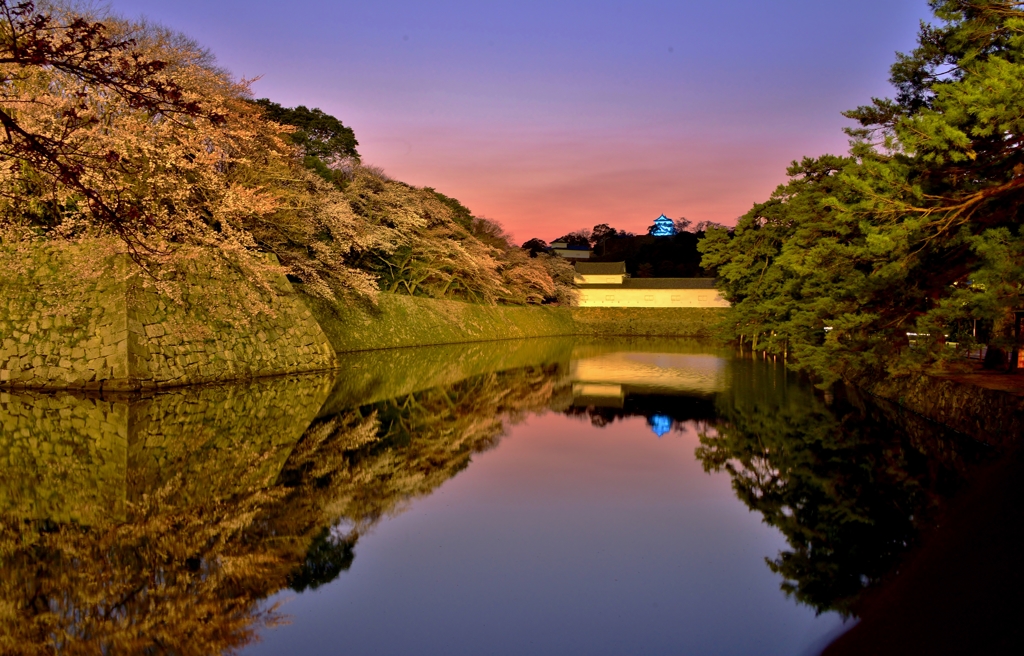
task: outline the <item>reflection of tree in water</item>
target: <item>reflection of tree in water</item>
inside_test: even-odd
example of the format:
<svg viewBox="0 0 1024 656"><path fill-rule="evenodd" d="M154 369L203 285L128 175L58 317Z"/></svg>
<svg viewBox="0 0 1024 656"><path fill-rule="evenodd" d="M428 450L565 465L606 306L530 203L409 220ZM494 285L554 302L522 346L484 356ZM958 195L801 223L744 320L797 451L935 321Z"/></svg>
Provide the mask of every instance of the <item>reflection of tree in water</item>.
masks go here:
<svg viewBox="0 0 1024 656"><path fill-rule="evenodd" d="M207 654L237 648L251 641L256 627L276 621L273 611L259 611L256 602L272 592L284 571L280 552L246 542L245 532L262 507L275 501L273 491L255 491L230 499L208 501L185 508L175 507L172 500L181 487L178 477L138 504L130 504L127 524L83 526L4 518L0 531L0 584L4 601L0 615L0 651L6 654L182 653Z"/></svg>
<svg viewBox="0 0 1024 656"><path fill-rule="evenodd" d="M225 496L206 497L194 493L198 483L179 474L127 503L124 521L99 521L90 526L0 515L0 652L7 654L151 653L210 654L233 651L251 642L260 628L280 620L274 610L263 608L260 601L288 586L301 591L330 581L352 564L357 536L383 517L399 512L410 499L427 494L467 466L473 454L497 444L508 420L517 421L524 413L547 409L559 388L558 367L525 369L479 376L444 389L435 389L317 419L291 452L274 485L243 488ZM238 481L265 469L268 454L255 449L230 454ZM193 452L189 458L217 458L216 449Z"/></svg>
<svg viewBox="0 0 1024 656"><path fill-rule="evenodd" d="M737 496L785 535L791 548L767 564L784 577L783 590L821 612L832 609L847 615L856 611L856 601L864 590L885 580L946 500L963 482L966 465L982 456L977 446L941 433L939 428L920 418L849 395L827 403L808 386L790 384L784 371L767 363L749 362L735 364L746 369L745 375L735 374L733 390L718 396L715 429L703 433L696 453L706 471L729 471Z"/></svg>
<svg viewBox="0 0 1024 656"><path fill-rule="evenodd" d="M493 447L504 434L507 424L519 422L525 413L545 411L565 387L557 365L476 376L447 387L430 389L319 420L309 429L289 460L279 480L289 491L287 501L273 508L284 516L274 518L273 526L303 521L304 527L291 526L290 533L306 535L322 531L298 570L292 574L292 586L315 587L331 580L351 564L357 537L384 517L401 512L409 500L426 495L467 467L473 455ZM330 567L329 562L345 562L344 568Z"/></svg>

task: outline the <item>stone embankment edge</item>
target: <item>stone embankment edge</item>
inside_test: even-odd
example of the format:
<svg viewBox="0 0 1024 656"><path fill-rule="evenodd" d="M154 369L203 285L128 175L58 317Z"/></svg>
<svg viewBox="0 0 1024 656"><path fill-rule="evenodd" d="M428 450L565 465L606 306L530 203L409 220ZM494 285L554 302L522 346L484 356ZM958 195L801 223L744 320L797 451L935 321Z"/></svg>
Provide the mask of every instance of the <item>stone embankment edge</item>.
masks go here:
<svg viewBox="0 0 1024 656"><path fill-rule="evenodd" d="M709 338L722 310L706 308L583 308L490 306L382 293L376 304L331 303L312 297L279 274L263 289L201 254L173 272L172 283L179 297L174 301L138 275L130 275L131 264L123 257L98 255L103 243L70 245L45 244L33 249L0 249L0 388L129 391L226 382L334 369L337 365L337 354L384 349L556 336L661 336ZM254 312L238 301L241 296L257 298L274 312Z"/></svg>
<svg viewBox="0 0 1024 656"><path fill-rule="evenodd" d="M923 374L897 377L878 382L856 385L870 394L893 402L908 410L977 440L998 447L1006 447L1018 443L1024 431L1024 398L1009 392L985 388L975 385Z"/></svg>

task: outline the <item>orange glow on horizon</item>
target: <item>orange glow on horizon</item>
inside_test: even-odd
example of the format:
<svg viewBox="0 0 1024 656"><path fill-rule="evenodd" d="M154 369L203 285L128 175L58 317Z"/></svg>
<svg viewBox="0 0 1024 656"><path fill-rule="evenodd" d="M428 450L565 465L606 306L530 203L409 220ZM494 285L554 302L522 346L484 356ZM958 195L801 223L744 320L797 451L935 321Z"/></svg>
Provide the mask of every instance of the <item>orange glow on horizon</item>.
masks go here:
<svg viewBox="0 0 1024 656"><path fill-rule="evenodd" d="M673 140L630 139L621 135L603 139L559 138L539 133L501 138L482 129L455 136L443 130L418 130L416 141L371 132L362 137L364 161L382 166L391 177L419 186L428 186L460 200L476 215L499 221L518 243L536 237L549 241L570 231L606 223L618 229L642 234L662 212L673 219L684 217L694 222L711 221L730 226L756 202L765 202L778 184L785 182L785 170L790 161L821 145L798 139L724 142L710 138L701 142L679 136ZM825 146L833 152L841 152L846 140L841 136Z"/></svg>

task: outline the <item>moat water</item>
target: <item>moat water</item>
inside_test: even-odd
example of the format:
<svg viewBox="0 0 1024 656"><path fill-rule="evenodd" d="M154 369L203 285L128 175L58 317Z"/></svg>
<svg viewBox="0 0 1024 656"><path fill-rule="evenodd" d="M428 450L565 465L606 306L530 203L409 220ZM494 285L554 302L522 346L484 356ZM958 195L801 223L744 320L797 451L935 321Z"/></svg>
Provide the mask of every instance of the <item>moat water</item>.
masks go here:
<svg viewBox="0 0 1024 656"><path fill-rule="evenodd" d="M892 617L891 606L920 608L900 624L946 624L942 612L963 618L954 601L906 602L951 561L996 564L968 571L949 587L960 600L1018 583L1021 569L1006 572L999 555L1017 553L1019 532L986 539L996 553L981 558L967 545L949 557L931 547L938 530L983 533L1008 517L960 530L956 514L984 480L1014 480L1019 468L995 469L1003 454L888 405L847 392L821 393L773 361L668 339L598 340L543 339L352 354L336 372L122 397L0 392L0 653L354 654L818 654L839 637L872 639L877 616Z"/></svg>

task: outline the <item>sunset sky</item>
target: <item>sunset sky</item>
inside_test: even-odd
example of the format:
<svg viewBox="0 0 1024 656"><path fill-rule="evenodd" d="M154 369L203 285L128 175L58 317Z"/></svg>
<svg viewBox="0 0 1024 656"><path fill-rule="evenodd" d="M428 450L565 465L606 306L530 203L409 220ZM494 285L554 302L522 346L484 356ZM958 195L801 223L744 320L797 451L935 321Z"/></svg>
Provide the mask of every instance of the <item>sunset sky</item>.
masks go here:
<svg viewBox="0 0 1024 656"><path fill-rule="evenodd" d="M355 129L364 161L382 167L390 176L418 186L431 186L464 202L475 214L498 220L520 241L536 236L549 240L570 230L606 222L620 229L643 232L658 215L731 223L785 179L786 164L798 157L846 150L843 111L892 92L886 80L895 51L912 49L919 20L929 17L926 0L696 0L669 2L533 1L498 3L463 0L377 0L357 3L334 0L113 0L111 8L125 17L144 17L186 33L214 52L220 64L238 77L255 78L254 93L288 106L321 107Z"/></svg>

